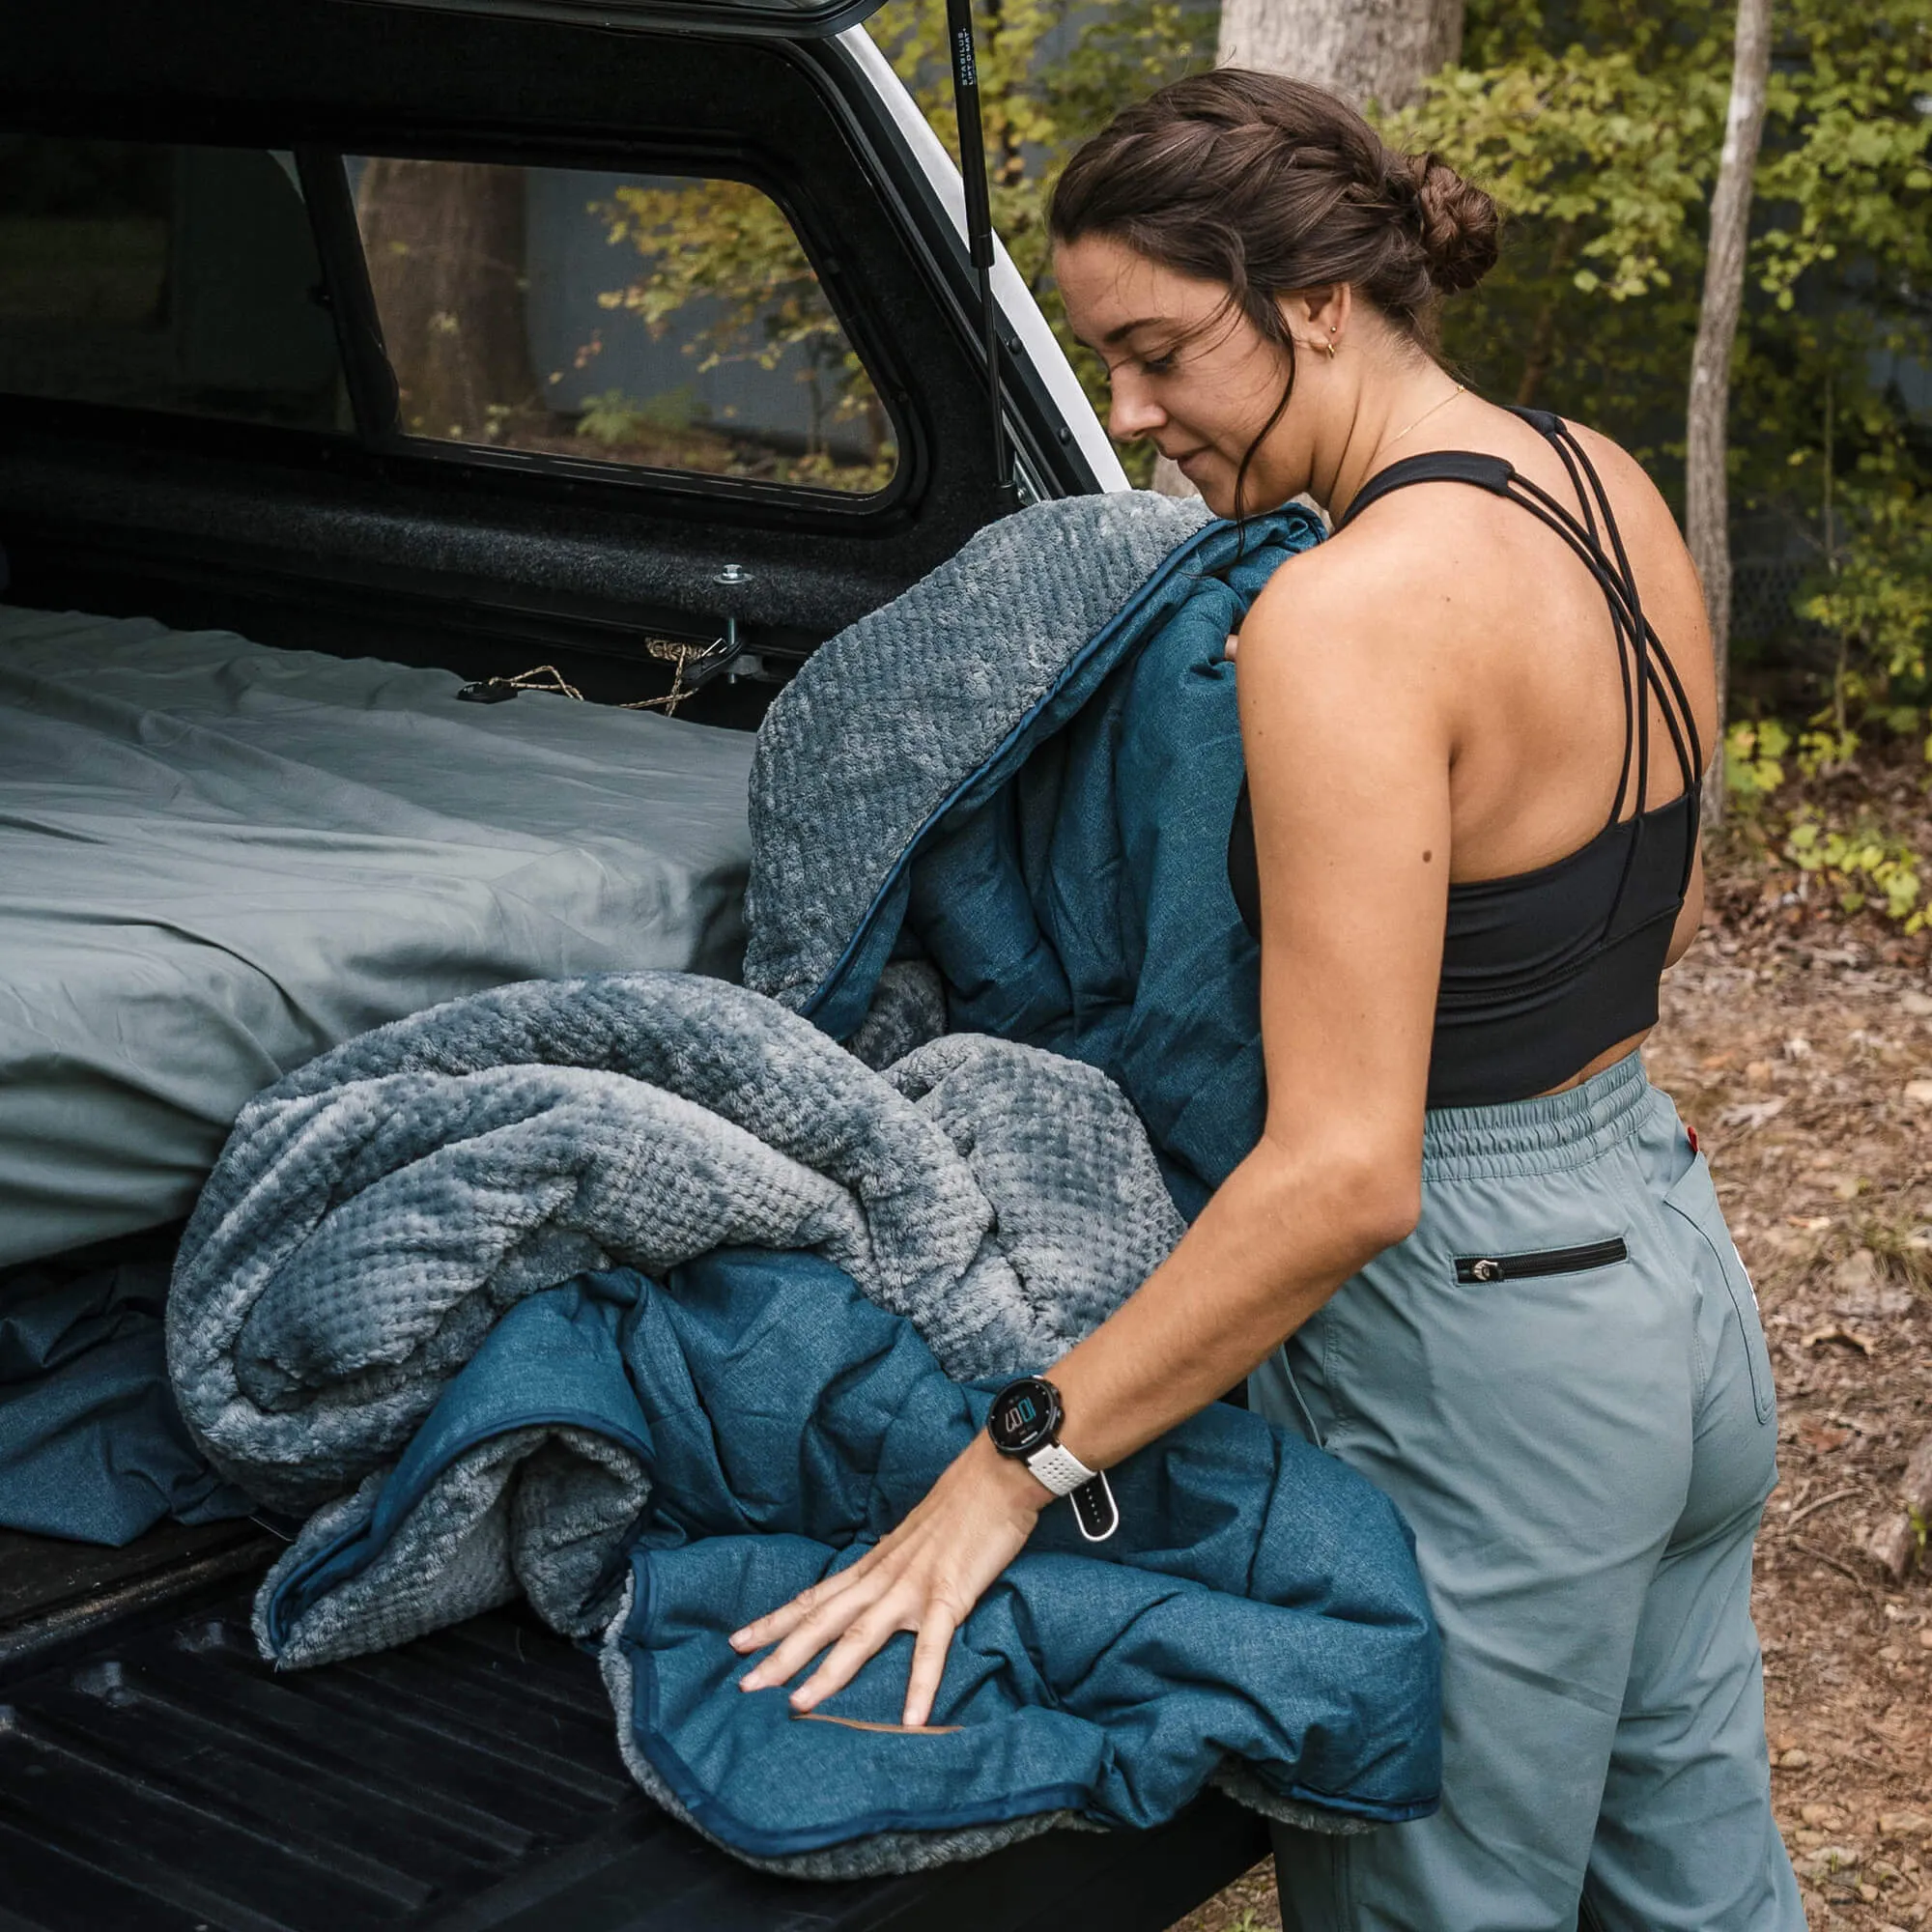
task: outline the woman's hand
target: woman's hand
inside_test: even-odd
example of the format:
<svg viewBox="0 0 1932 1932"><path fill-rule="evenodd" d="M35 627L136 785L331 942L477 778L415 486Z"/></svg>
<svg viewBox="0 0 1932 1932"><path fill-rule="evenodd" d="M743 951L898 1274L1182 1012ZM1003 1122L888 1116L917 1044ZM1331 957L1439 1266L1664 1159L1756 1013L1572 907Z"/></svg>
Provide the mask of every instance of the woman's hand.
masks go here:
<svg viewBox="0 0 1932 1932"><path fill-rule="evenodd" d="M740 1690L754 1690L785 1682L830 1644L830 1652L810 1678L790 1694L793 1710L805 1713L845 1686L895 1632L913 1631L916 1641L902 1720L909 1727L926 1723L940 1683L952 1635L991 1583L1024 1546L1049 1492L1020 1463L1000 1456L982 1434L955 1459L906 1520L859 1561L736 1633L729 1641L743 1653L776 1641L778 1647L740 1681Z"/></svg>

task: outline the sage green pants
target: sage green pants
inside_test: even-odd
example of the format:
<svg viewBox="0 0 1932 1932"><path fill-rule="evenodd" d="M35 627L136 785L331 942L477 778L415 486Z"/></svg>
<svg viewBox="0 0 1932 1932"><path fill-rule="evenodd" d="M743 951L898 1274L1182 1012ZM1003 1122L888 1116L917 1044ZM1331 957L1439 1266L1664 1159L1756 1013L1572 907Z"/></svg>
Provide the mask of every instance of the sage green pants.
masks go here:
<svg viewBox="0 0 1932 1932"><path fill-rule="evenodd" d="M1748 1608L1752 1536L1776 1476L1774 1389L1753 1292L1725 1228L1705 1162L1634 1055L1572 1092L1527 1102L1431 1113L1426 1125L1422 1217L1414 1234L1353 1278L1252 1378L1251 1402L1363 1472L1398 1503L1410 1524L1444 1643L1444 1803L1434 1818L1345 1839L1278 1830L1277 1864L1286 1932L1573 1932L1579 1919L1605 1932L1804 1932L1796 1884L1771 1813L1760 1658Z"/></svg>

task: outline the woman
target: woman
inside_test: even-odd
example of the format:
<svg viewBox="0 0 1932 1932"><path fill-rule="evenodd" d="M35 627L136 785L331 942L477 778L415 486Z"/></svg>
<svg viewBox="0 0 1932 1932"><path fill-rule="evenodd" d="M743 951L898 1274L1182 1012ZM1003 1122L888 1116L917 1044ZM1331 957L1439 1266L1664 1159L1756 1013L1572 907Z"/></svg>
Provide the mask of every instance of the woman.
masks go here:
<svg viewBox="0 0 1932 1932"><path fill-rule="evenodd" d="M1151 439L1224 516L1312 495L1335 522L1331 540L1277 572L1242 625L1237 682L1250 788L1230 838L1231 884L1261 937L1266 1131L1163 1265L1106 1324L1046 1371L1062 1401L1054 1478L1105 1469L1250 1374L1256 1405L1369 1475L1404 1508L1444 1635L1445 1797L1436 1818L1352 1838L1277 1835L1288 1927L1566 1928L1584 1920L1632 1932L1799 1932L1804 1921L1770 1808L1760 1665L1748 1606L1751 1537L1775 1475L1771 1376L1753 1300L1693 1145L1634 1054L1657 1015L1657 980L1698 925L1697 775L1718 732L1712 656L1695 575L1664 503L1630 457L1592 431L1496 410L1457 385L1429 353L1437 296L1476 282L1496 255L1495 207L1436 160L1393 155L1356 113L1312 87L1228 69L1180 82L1125 113L1073 157L1052 204L1057 273L1075 330L1108 362L1115 437ZM781 1685L831 1646L792 1698L804 1710L838 1690L895 1631L917 1632L904 1720L926 1720L952 1631L1025 1540L1050 1492L1012 1450L981 1437L867 1559L737 1634L741 1650L777 1642L744 1687Z"/></svg>

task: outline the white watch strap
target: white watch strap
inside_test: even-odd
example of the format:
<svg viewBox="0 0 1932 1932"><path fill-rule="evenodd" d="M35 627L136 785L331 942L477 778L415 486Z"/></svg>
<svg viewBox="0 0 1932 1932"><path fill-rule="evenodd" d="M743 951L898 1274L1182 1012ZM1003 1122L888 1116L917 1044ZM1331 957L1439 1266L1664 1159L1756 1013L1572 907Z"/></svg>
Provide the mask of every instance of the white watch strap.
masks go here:
<svg viewBox="0 0 1932 1932"><path fill-rule="evenodd" d="M1095 1472L1090 1469L1062 1445L1052 1442L1024 1458L1029 1470L1056 1496L1064 1496L1093 1479Z"/></svg>

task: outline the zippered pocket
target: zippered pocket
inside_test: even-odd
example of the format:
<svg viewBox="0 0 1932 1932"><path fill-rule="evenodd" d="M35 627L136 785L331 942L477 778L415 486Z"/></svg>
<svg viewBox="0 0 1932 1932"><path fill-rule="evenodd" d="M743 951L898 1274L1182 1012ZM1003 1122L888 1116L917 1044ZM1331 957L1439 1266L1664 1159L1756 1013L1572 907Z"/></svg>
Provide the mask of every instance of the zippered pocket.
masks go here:
<svg viewBox="0 0 1932 1932"><path fill-rule="evenodd" d="M1619 1264L1629 1260L1627 1244L1621 1236L1571 1247L1520 1254L1457 1257L1454 1264L1458 1283L1491 1283L1585 1271Z"/></svg>

